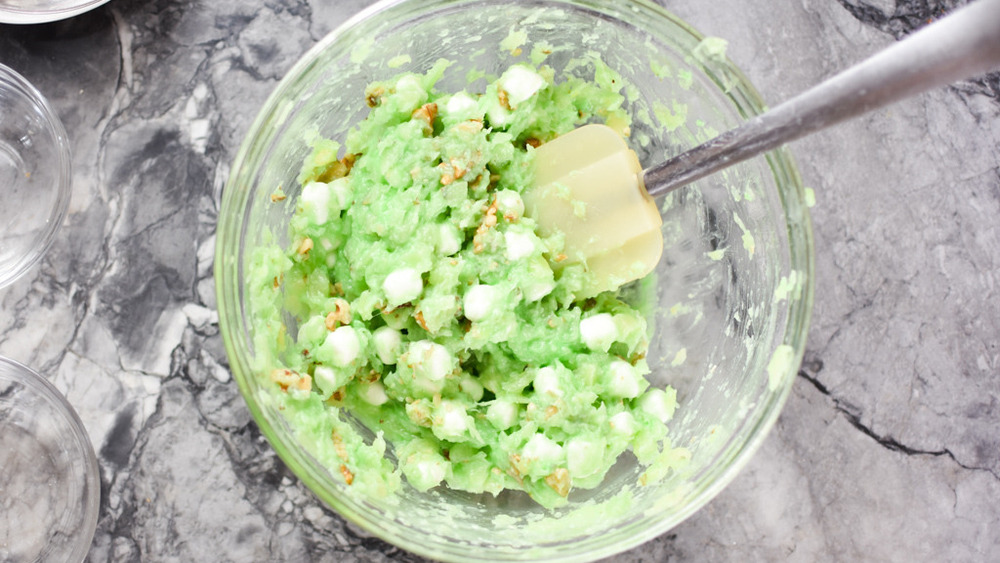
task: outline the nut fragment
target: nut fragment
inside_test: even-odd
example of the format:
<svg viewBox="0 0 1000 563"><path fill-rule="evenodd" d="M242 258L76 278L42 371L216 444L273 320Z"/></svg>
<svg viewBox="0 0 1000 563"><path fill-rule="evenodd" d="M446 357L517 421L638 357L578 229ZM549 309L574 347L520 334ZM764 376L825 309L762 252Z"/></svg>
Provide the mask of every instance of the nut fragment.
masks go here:
<svg viewBox="0 0 1000 563"><path fill-rule="evenodd" d="M482 239L486 232L497 224L497 219L496 215L498 208L498 203L495 198L493 203L487 208L482 222L477 229L473 239L474 253L481 253L485 248L485 244Z"/></svg>
<svg viewBox="0 0 1000 563"><path fill-rule="evenodd" d="M386 92L384 86L378 85L376 86L371 86L365 90L365 97L367 105L373 108L379 105Z"/></svg>
<svg viewBox="0 0 1000 563"><path fill-rule="evenodd" d="M288 369L275 369L270 373L270 378L273 382L277 383L282 390L287 392L290 387L304 391L311 391L311 377L306 374L301 374Z"/></svg>
<svg viewBox="0 0 1000 563"><path fill-rule="evenodd" d="M482 130L484 126L481 119L470 119L458 124L454 126L457 130L467 133L476 133Z"/></svg>
<svg viewBox="0 0 1000 563"><path fill-rule="evenodd" d="M421 328L429 332L431 332L426 322L422 311L418 311L414 314L414 318Z"/></svg>
<svg viewBox="0 0 1000 563"><path fill-rule="evenodd" d="M451 158L449 161L453 170L454 175L455 179L460 179L464 176L467 171L466 167L462 162L455 158Z"/></svg>
<svg viewBox="0 0 1000 563"><path fill-rule="evenodd" d="M341 464L339 469L344 478L347 485L352 485L354 478L354 474L347 468L346 464Z"/></svg>
<svg viewBox="0 0 1000 563"><path fill-rule="evenodd" d="M336 430L334 430L331 435L334 445L335 452L339 459L345 462L349 461L348 460L348 453L345 445L342 438Z"/></svg>
<svg viewBox="0 0 1000 563"><path fill-rule="evenodd" d="M423 122L423 126L425 133L429 133L433 131L433 124L438 112L438 105L434 102L425 104L412 112L411 119L419 120Z"/></svg>
<svg viewBox="0 0 1000 563"><path fill-rule="evenodd" d="M329 313L325 320L325 325L327 329L331 331L335 330L338 326L350 324L352 320L352 316L349 303L344 299L338 298L334 300L334 310Z"/></svg>
<svg viewBox="0 0 1000 563"><path fill-rule="evenodd" d="M498 89L498 95L499 103L504 109L508 110L512 109L509 102L509 96L507 92L501 88L502 89Z"/></svg>
<svg viewBox="0 0 1000 563"><path fill-rule="evenodd" d="M297 248L297 253L301 255L306 255L314 246L313 240L309 237L305 237L300 243Z"/></svg>
<svg viewBox="0 0 1000 563"><path fill-rule="evenodd" d="M571 479L568 469L560 467L555 469L552 473L545 477L546 484L562 497L567 497L571 486Z"/></svg>

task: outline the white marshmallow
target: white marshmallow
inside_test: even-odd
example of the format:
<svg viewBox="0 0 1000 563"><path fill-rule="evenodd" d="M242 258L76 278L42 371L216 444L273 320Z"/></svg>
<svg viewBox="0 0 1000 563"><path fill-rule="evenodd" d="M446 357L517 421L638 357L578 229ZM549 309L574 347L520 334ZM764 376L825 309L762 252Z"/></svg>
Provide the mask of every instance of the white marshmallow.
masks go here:
<svg viewBox="0 0 1000 563"><path fill-rule="evenodd" d="M640 409L665 423L672 418L676 405L676 400L669 396L662 389L654 388L650 388L638 401L638 405Z"/></svg>
<svg viewBox="0 0 1000 563"><path fill-rule="evenodd" d="M328 393L331 393L339 388L338 379L335 371L331 368L327 366L318 366L314 369L313 378L320 388Z"/></svg>
<svg viewBox="0 0 1000 563"><path fill-rule="evenodd" d="M584 478L592 475L598 472L603 461L603 444L583 438L572 438L566 446L567 469L576 478Z"/></svg>
<svg viewBox="0 0 1000 563"><path fill-rule="evenodd" d="M498 214L509 220L513 221L518 219L523 216L525 207L523 200L520 195L516 191L505 189L497 192L495 198Z"/></svg>
<svg viewBox="0 0 1000 563"><path fill-rule="evenodd" d="M543 434L535 433L528 441L522 451L522 458L529 463L535 462L550 463L557 463L562 460L563 453L563 449L560 445Z"/></svg>
<svg viewBox="0 0 1000 563"><path fill-rule="evenodd" d="M445 223L438 226L438 248L441 253L446 256L451 256L458 252L461 248L461 240L457 229L452 225Z"/></svg>
<svg viewBox="0 0 1000 563"><path fill-rule="evenodd" d="M432 381L439 381L452 371L453 358L446 348L436 343L424 340L411 343L408 352L408 361L416 374Z"/></svg>
<svg viewBox="0 0 1000 563"><path fill-rule="evenodd" d="M636 432L634 416L629 411L624 411L612 416L609 420L609 425L613 433L626 436L631 436Z"/></svg>
<svg viewBox="0 0 1000 563"><path fill-rule="evenodd" d="M419 297L423 288L423 284L421 276L419 272L412 268L401 268L390 273L386 278L383 284L383 289L390 306L398 306L413 301Z"/></svg>
<svg viewBox="0 0 1000 563"><path fill-rule="evenodd" d="M365 401L374 406L379 406L388 402L388 397L384 385L379 381L375 381L360 387L360 392L361 396Z"/></svg>
<svg viewBox="0 0 1000 563"><path fill-rule="evenodd" d="M555 368L547 366L538 370L533 380L534 390L538 393L548 395L553 398L557 398L562 397L563 393L559 384L559 375Z"/></svg>
<svg viewBox="0 0 1000 563"><path fill-rule="evenodd" d="M529 233L524 233L516 231L507 231L504 235L506 246L506 256L509 260L514 261L531 255L535 251L534 236Z"/></svg>
<svg viewBox="0 0 1000 563"><path fill-rule="evenodd" d="M627 398L634 398L638 396L640 392L640 385L634 368L627 362L620 360L614 360L609 367L610 376L607 388L608 393L616 397Z"/></svg>
<svg viewBox="0 0 1000 563"><path fill-rule="evenodd" d="M303 211L310 219L312 223L319 225L325 224L328 220L329 216L329 205L331 194L330 186L325 183L312 181L305 185L302 189L299 200Z"/></svg>
<svg viewBox="0 0 1000 563"><path fill-rule="evenodd" d="M445 106L445 112L451 116L457 117L463 117L471 114L473 110L477 107L477 102L470 96L464 92L459 92L449 98Z"/></svg>
<svg viewBox="0 0 1000 563"><path fill-rule="evenodd" d="M496 399L487 409L486 417L493 426L500 430L505 430L513 426L517 419L518 407L515 403L506 400Z"/></svg>
<svg viewBox="0 0 1000 563"><path fill-rule="evenodd" d="M500 78L499 82L504 91L508 93L508 102L512 108L531 97L543 87L546 83L545 79L537 73L524 66L519 65L515 65L506 70Z"/></svg>
<svg viewBox="0 0 1000 563"><path fill-rule="evenodd" d="M394 365L397 361L398 357L401 352L402 339L399 331L388 326L383 326L376 330L372 335L376 353L382 363L386 365Z"/></svg>
<svg viewBox="0 0 1000 563"><path fill-rule="evenodd" d="M445 440L456 441L463 438L466 434L473 422L463 406L458 402L444 399L436 409L432 422L432 431L437 438Z"/></svg>
<svg viewBox="0 0 1000 563"><path fill-rule="evenodd" d="M351 364L358 356L360 352L360 342L356 332L351 326L341 326L329 333L324 342L324 346L329 347L331 350L334 363L341 367L345 367Z"/></svg>
<svg viewBox="0 0 1000 563"><path fill-rule="evenodd" d="M463 299L463 308L465 317L472 321L480 321L486 319L492 312L496 301L498 297L498 291L494 286L481 284L477 284L469 288L466 292Z"/></svg>
<svg viewBox="0 0 1000 563"><path fill-rule="evenodd" d="M607 313L602 313L581 320L580 325L580 329L581 337L585 345L592 350L607 351L618 336L618 332L613 317Z"/></svg>

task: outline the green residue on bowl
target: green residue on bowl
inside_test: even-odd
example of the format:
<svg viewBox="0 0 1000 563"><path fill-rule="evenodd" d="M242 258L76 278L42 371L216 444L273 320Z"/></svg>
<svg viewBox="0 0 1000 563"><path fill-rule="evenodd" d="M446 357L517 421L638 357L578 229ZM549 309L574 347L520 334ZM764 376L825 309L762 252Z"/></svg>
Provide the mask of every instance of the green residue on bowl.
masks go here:
<svg viewBox="0 0 1000 563"><path fill-rule="evenodd" d="M754 254L755 250L755 240L753 235L745 225L739 214L733 214L734 222L738 225L742 232L742 240L744 248L748 253L751 258Z"/></svg>
<svg viewBox="0 0 1000 563"><path fill-rule="evenodd" d="M697 60L702 62L725 63L728 41L718 37L705 37L692 51L692 56Z"/></svg>
<svg viewBox="0 0 1000 563"><path fill-rule="evenodd" d="M374 42L372 38L366 38L357 42L357 43L351 51L350 58L351 63L355 64L359 64L365 61L371 53Z"/></svg>
<svg viewBox="0 0 1000 563"><path fill-rule="evenodd" d="M780 387L785 376L794 373L793 367L793 363L795 359L795 351L793 347L786 344L782 344L777 347L773 353L766 369L768 376L768 387L770 391L774 391Z"/></svg>
<svg viewBox="0 0 1000 563"><path fill-rule="evenodd" d="M656 77L662 80L666 78L672 77L671 63L666 60L658 60L654 58L649 61L650 69Z"/></svg>
<svg viewBox="0 0 1000 563"><path fill-rule="evenodd" d="M804 201L805 205L809 208L813 208L816 204L815 193L813 189L809 187L804 187Z"/></svg>
<svg viewBox="0 0 1000 563"><path fill-rule="evenodd" d="M800 296L804 278L798 271L793 270L786 276L782 277L774 291L774 296L776 303L790 298L796 300Z"/></svg>
<svg viewBox="0 0 1000 563"><path fill-rule="evenodd" d="M655 101L653 105L653 112L660 124L664 127L667 132L672 132L685 124L687 117L688 106L675 100L672 103L672 108L668 108L665 104L659 101Z"/></svg>
<svg viewBox="0 0 1000 563"><path fill-rule="evenodd" d="M533 65L538 66L542 64L546 58L554 52L556 48L550 43L546 41L538 41L533 47L530 55L530 59Z"/></svg>
<svg viewBox="0 0 1000 563"><path fill-rule="evenodd" d="M412 58L407 54L402 54L394 57L388 60L386 64L390 68L396 69L402 66L411 62Z"/></svg>
<svg viewBox="0 0 1000 563"><path fill-rule="evenodd" d="M678 85L682 87L683 89L688 90L692 87L694 78L693 73L688 69L680 69L678 72L678 78L677 76Z"/></svg>
<svg viewBox="0 0 1000 563"><path fill-rule="evenodd" d="M499 44L500 48L513 56L519 56L522 52L522 46L528 41L528 35L526 31L518 29L512 27L506 37Z"/></svg>
<svg viewBox="0 0 1000 563"><path fill-rule="evenodd" d="M670 364L672 367L676 367L680 366L686 362L687 358L687 348L682 348L678 350Z"/></svg>

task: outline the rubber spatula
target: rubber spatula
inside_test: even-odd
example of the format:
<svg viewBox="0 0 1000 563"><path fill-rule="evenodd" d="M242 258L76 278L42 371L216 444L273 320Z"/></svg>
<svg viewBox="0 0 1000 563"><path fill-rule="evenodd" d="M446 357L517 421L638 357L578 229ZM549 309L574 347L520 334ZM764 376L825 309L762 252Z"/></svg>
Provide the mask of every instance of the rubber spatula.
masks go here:
<svg viewBox="0 0 1000 563"><path fill-rule="evenodd" d="M878 54L765 113L693 149L643 171L636 156L617 133L605 125L592 124L578 128L538 147L535 153L535 184L523 193L527 215L534 218L543 237L558 232L565 234L565 247L561 255L550 258L557 269L573 263L582 263L596 275L580 296L587 297L645 276L655 268L662 252L661 218L653 199L724 168L821 129L926 90L1000 67L1000 0L979 0L924 28Z"/></svg>

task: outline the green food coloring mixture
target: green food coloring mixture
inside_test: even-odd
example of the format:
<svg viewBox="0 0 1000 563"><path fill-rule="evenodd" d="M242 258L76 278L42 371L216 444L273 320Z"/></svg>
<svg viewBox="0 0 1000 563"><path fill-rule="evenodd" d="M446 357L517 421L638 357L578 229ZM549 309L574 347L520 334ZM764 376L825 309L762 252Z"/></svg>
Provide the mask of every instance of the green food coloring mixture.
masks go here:
<svg viewBox="0 0 1000 563"><path fill-rule="evenodd" d="M372 111L341 143L316 136L298 179L302 189L289 227L290 245L258 248L248 273L250 295L258 322L255 345L270 362L259 371L274 383L275 399L307 450L355 489L386 498L406 482L421 491L444 485L465 492L498 494L505 489L522 490L546 508L565 504L571 489L597 487L621 454L630 450L643 465L671 454L666 425L676 407L675 390L651 388L645 379L649 332L643 312L611 291L584 300L576 297L589 275L585 264L563 264L561 235L540 238L519 194L531 184L534 147L587 122L604 122L627 135L630 116L623 110L622 78L597 59L592 80L569 77L556 81L552 68L522 64L510 66L481 92L438 92L435 87L449 65L441 60L424 74L405 73L369 86L365 94ZM370 436L357 432L351 420L371 430Z"/></svg>

